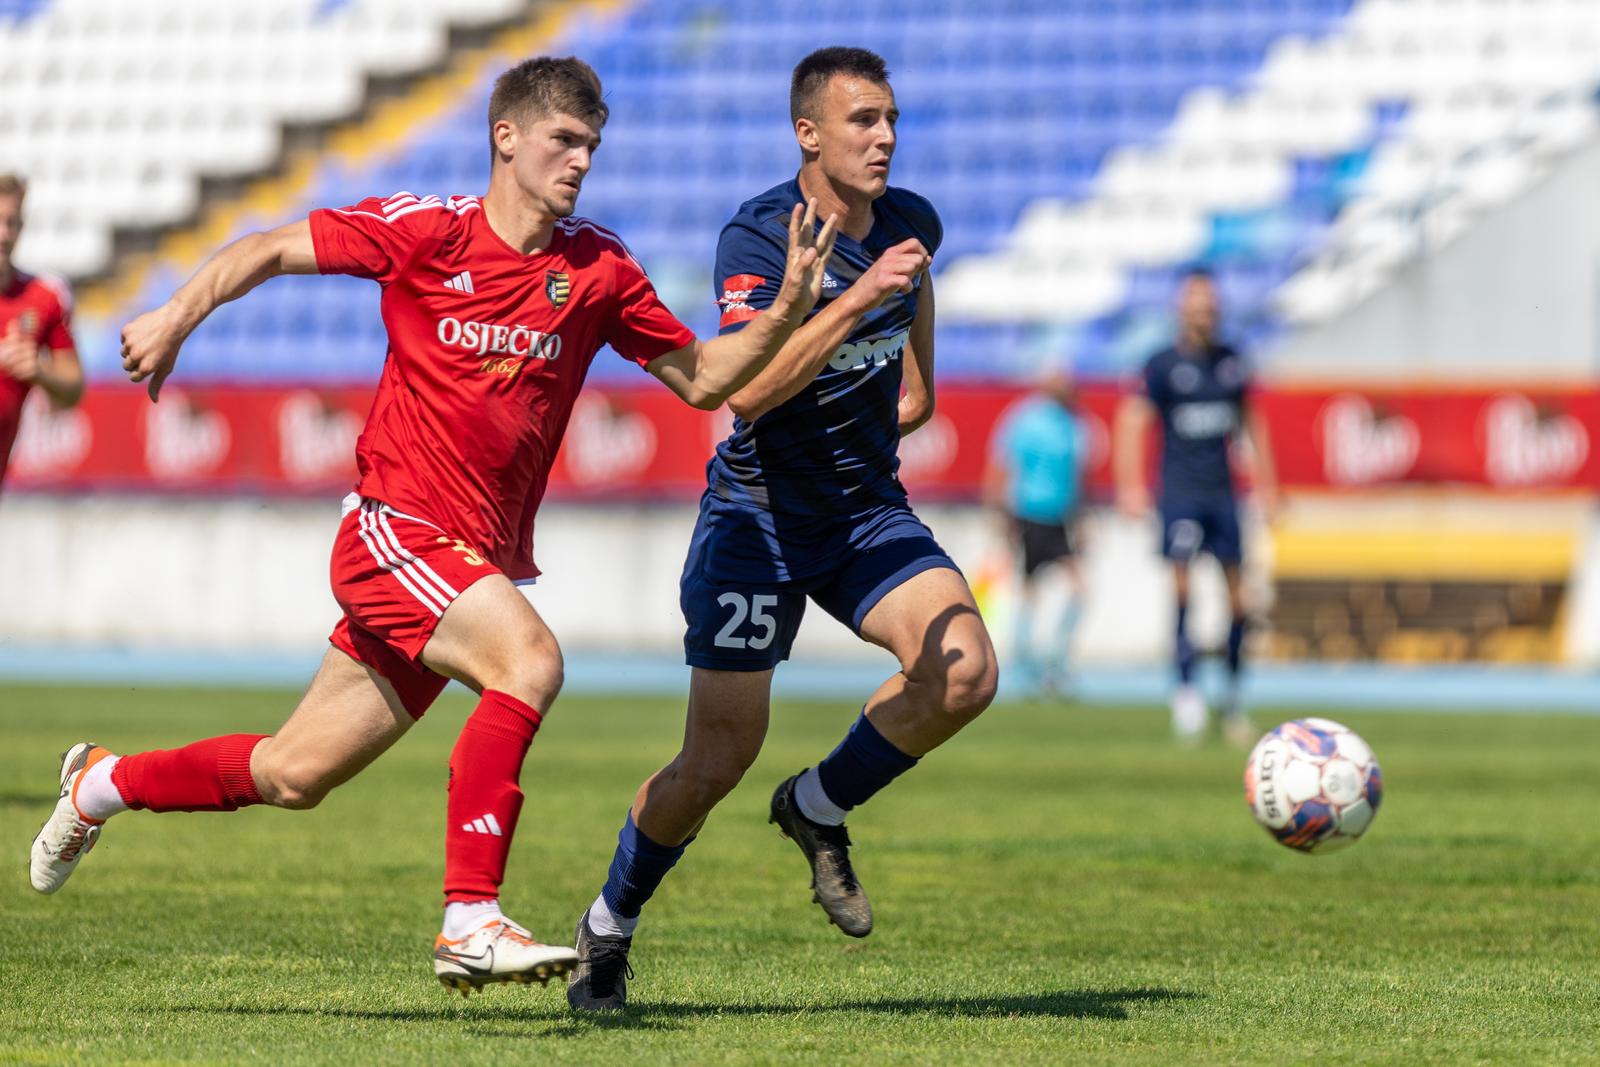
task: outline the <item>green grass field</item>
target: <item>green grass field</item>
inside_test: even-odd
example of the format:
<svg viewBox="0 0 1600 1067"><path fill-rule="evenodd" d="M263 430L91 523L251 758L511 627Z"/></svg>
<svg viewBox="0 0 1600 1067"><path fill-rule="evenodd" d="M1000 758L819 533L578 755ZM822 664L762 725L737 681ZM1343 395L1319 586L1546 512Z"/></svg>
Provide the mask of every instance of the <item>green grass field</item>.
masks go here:
<svg viewBox="0 0 1600 1067"><path fill-rule="evenodd" d="M86 736L120 750L176 744L207 734L274 727L293 695L286 693L0 687L0 828L14 871L0 899L0 1062L427 1063L1177 1063L1594 1062L1600 1059L1600 719L1369 714L1341 716L1373 744L1386 771L1386 803L1367 839L1348 852L1311 858L1278 847L1250 820L1239 789L1242 754L1220 748L1175 751L1158 713L1002 705L851 820L859 871L877 906L877 931L863 942L841 937L810 902L803 857L764 822L772 783L822 754L853 717L844 705L779 704L765 754L657 895L636 940L631 1011L616 1019L572 1018L558 988L500 986L466 1002L433 980L428 953L437 928L446 758L468 702L450 696L395 750L313 812L121 816L60 895L40 898L26 886L25 851L51 804L57 753ZM525 773L526 804L504 899L507 912L550 940L564 939L600 882L635 783L671 755L681 731L681 701L567 698L545 726Z"/></svg>

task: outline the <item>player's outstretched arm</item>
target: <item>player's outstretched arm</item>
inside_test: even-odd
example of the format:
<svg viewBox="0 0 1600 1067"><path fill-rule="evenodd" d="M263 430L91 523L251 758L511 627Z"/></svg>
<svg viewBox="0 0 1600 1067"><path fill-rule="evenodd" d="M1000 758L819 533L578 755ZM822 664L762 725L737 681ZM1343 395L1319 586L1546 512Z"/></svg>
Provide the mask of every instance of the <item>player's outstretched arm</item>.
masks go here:
<svg viewBox="0 0 1600 1067"><path fill-rule="evenodd" d="M319 273L308 220L301 220L270 231L249 234L222 248L160 307L133 320L122 331L123 367L132 382L149 381L148 391L152 401L157 400L161 386L173 370L181 344L206 317L220 305L239 298L267 280L278 275Z"/></svg>
<svg viewBox="0 0 1600 1067"><path fill-rule="evenodd" d="M729 399L730 410L747 421L752 421L798 394L815 378L862 318L896 292L909 293L918 275L926 271L931 260L922 243L910 238L886 251L860 278L826 308L795 331L775 357L750 383ZM931 338L926 350L931 354Z"/></svg>
<svg viewBox="0 0 1600 1067"><path fill-rule="evenodd" d="M1118 508L1130 517L1141 518L1150 510L1149 493L1145 483L1145 446L1153 413L1150 402L1144 396L1126 396L1121 403L1116 416L1114 439L1114 473Z"/></svg>
<svg viewBox="0 0 1600 1067"><path fill-rule="evenodd" d="M898 424L900 436L904 437L924 425L933 415L935 407L934 370L934 296L932 278L930 273L924 279L909 337L909 352L903 364L904 393L898 404Z"/></svg>
<svg viewBox="0 0 1600 1067"><path fill-rule="evenodd" d="M1244 423L1254 457L1253 482L1258 503L1266 519L1270 522L1276 513L1279 501L1276 465L1268 424L1262 413L1253 406L1247 406Z"/></svg>
<svg viewBox="0 0 1600 1067"><path fill-rule="evenodd" d="M704 410L715 410L753 379L777 354L819 300L827 263L835 242L837 218L831 214L819 232L815 227L816 201L812 199L804 206L797 204L791 213L784 276L773 303L738 332L695 343L653 360L647 368L685 401Z"/></svg>

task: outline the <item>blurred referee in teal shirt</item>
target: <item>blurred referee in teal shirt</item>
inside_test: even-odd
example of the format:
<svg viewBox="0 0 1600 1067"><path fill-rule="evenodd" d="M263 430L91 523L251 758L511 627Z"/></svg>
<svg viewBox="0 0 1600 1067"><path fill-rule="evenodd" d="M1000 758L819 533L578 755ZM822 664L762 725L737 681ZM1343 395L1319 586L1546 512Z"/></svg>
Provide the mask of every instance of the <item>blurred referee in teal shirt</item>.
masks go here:
<svg viewBox="0 0 1600 1067"><path fill-rule="evenodd" d="M1013 635L1013 649L1020 676L1031 690L1062 696L1067 690L1070 642L1083 608L1083 583L1077 560L1079 550L1077 524L1089 439L1077 408L1073 381L1065 367L1055 366L1040 376L1034 391L1005 411L991 440L985 483L985 502L1005 517L1009 533L1020 557L1023 582ZM1039 619L1039 580L1050 568L1062 572L1070 584L1067 606L1051 619ZM1040 633L1048 635L1042 656L1038 648Z"/></svg>

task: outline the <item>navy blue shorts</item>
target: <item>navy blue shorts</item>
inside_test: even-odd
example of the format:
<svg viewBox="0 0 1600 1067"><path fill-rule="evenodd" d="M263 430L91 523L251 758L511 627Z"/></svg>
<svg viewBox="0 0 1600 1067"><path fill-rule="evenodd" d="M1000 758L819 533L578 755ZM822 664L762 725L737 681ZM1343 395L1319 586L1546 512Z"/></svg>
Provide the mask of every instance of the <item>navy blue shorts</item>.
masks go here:
<svg viewBox="0 0 1600 1067"><path fill-rule="evenodd" d="M1163 529L1162 554L1175 562L1187 562L1202 552L1210 553L1221 565L1239 565L1242 560L1242 540L1236 502L1229 496L1214 499L1180 498L1163 499L1160 510Z"/></svg>
<svg viewBox="0 0 1600 1067"><path fill-rule="evenodd" d="M708 490L704 495L680 584L680 604L687 624L685 651L689 666L736 671L763 671L788 658L809 598L857 634L865 616L886 594L920 572L938 568L959 569L905 503L889 503L850 517L782 515L734 504Z"/></svg>

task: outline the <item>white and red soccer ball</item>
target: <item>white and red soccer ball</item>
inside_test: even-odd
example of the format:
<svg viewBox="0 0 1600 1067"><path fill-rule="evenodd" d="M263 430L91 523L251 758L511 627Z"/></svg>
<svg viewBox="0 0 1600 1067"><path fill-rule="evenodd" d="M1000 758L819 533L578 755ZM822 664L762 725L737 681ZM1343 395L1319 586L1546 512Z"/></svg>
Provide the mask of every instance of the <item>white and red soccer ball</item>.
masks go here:
<svg viewBox="0 0 1600 1067"><path fill-rule="evenodd" d="M1380 805L1383 791L1381 772L1371 748L1349 728L1327 719L1307 718L1284 723L1264 736L1251 752L1244 773L1245 796L1257 821L1280 843L1304 852L1327 852L1353 844L1369 827Z"/></svg>

